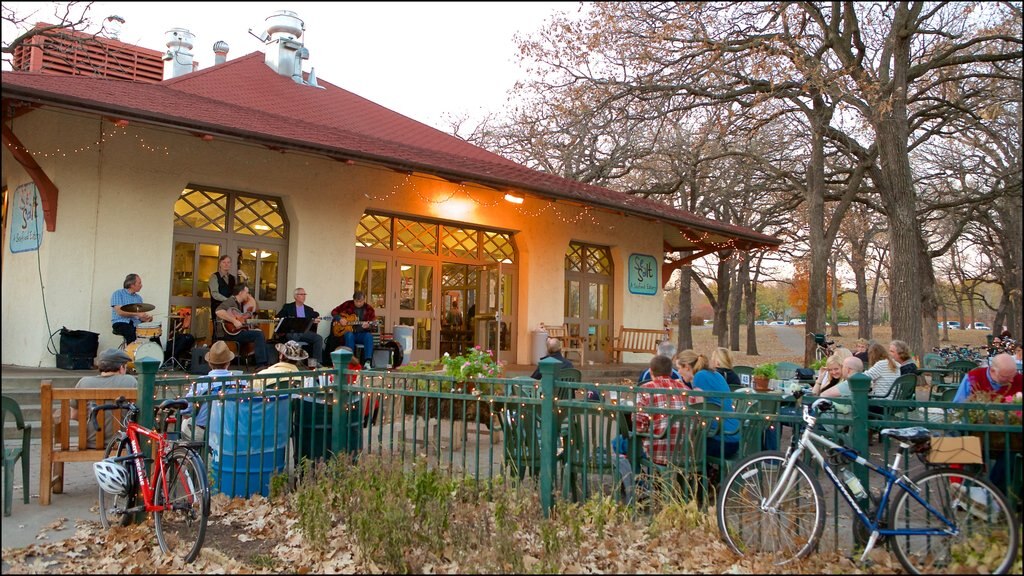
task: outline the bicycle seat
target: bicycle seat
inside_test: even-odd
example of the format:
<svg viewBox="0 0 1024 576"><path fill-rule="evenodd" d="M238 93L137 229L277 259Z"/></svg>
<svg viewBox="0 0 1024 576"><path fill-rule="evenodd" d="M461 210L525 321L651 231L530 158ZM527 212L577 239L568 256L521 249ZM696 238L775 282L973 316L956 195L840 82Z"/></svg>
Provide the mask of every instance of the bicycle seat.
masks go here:
<svg viewBox="0 0 1024 576"><path fill-rule="evenodd" d="M887 428L880 431L879 435L882 437L889 437L898 440L915 444L919 444L930 440L932 435L930 430L922 427L913 427L897 429Z"/></svg>
<svg viewBox="0 0 1024 576"><path fill-rule="evenodd" d="M158 406L158 410L181 410L189 407L189 402L185 400L181 399L166 399Z"/></svg>

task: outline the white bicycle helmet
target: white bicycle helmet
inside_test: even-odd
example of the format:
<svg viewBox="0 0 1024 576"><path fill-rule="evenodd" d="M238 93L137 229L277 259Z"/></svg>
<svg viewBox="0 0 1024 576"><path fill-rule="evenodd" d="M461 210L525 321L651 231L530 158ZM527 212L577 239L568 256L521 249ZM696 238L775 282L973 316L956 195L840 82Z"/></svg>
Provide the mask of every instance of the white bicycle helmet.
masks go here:
<svg viewBox="0 0 1024 576"><path fill-rule="evenodd" d="M131 483L131 479L128 470L122 465L109 458L98 462L94 463L94 473L101 489L108 493L118 495L127 495Z"/></svg>

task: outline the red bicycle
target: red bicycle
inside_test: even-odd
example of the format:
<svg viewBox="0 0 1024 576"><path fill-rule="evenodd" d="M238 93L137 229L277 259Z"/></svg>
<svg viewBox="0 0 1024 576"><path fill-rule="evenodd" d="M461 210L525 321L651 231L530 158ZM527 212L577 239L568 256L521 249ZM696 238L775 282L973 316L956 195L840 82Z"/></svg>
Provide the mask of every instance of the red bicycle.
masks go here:
<svg viewBox="0 0 1024 576"><path fill-rule="evenodd" d="M144 511L153 513L157 538L163 553L179 555L186 563L194 561L202 546L210 511L210 497L206 468L198 451L203 446L203 442L190 442L177 439L174 432L168 433L167 428L176 423L175 413L189 406L187 400L164 400L156 410L156 430L146 428L138 424L139 409L135 403L120 397L114 403L95 406L90 411L89 420L98 428L96 416L102 410L126 409L123 428L107 446L104 460L94 464L94 472L100 487L99 494L100 519L104 529L114 525L127 525L135 513ZM160 456L154 460L145 455L139 443L142 436L152 441L155 454ZM153 465L152 475L147 478L146 467L150 461ZM142 505L137 504L141 492Z"/></svg>

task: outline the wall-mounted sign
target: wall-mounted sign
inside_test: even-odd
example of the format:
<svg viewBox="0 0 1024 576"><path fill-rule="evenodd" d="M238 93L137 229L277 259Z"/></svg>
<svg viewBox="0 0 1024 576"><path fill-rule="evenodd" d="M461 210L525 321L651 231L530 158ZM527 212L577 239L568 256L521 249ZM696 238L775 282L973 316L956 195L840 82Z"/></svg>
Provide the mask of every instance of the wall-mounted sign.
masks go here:
<svg viewBox="0 0 1024 576"><path fill-rule="evenodd" d="M10 235L10 248L12 253L34 251L39 249L45 224L43 223L42 206L35 184L30 182L17 187L14 192L11 215L9 219Z"/></svg>
<svg viewBox="0 0 1024 576"><path fill-rule="evenodd" d="M658 290L658 280L659 268L657 260L653 256L640 254L630 254L628 261L628 288L630 293L642 295L655 295Z"/></svg>

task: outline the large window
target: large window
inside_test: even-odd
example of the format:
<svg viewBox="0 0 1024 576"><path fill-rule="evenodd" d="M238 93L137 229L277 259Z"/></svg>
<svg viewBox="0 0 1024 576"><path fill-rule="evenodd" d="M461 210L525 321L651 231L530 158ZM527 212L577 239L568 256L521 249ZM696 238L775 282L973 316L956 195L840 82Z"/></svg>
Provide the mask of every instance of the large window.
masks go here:
<svg viewBox="0 0 1024 576"><path fill-rule="evenodd" d="M174 215L175 232L172 264L171 317L192 316L191 330L199 339L208 336L210 316L208 280L217 269L219 257L226 254L232 257L232 272L238 274L249 286L260 305L260 316L267 317L287 300L289 294L281 284L285 276L285 258L288 246L288 224L287 217L278 199L234 192L190 186L183 190L175 204Z"/></svg>

